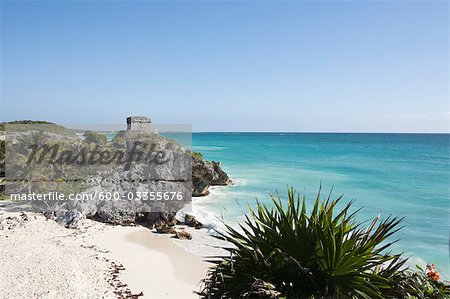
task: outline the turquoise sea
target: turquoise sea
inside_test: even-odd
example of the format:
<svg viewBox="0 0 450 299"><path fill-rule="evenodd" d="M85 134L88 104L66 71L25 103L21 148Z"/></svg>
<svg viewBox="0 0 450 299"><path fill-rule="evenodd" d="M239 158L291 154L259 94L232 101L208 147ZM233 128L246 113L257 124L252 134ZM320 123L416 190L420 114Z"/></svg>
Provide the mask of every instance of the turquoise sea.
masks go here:
<svg viewBox="0 0 450 299"><path fill-rule="evenodd" d="M450 222L450 134L354 134L278 133L194 133L192 137L193 150L201 152L206 159L220 161L223 168L235 182L234 186L213 189L211 196L194 199L196 210L206 222L215 223L222 214L226 222L233 223L242 219L249 205L255 205L255 199L269 203L269 193L278 191L280 195L286 196L286 186L292 186L306 196L312 204L321 183L324 197L333 186L333 196L345 195L341 205L355 199L354 208L364 207L358 215L360 220L372 219L379 213L382 218L392 214L404 218L404 227L397 235L399 241L393 247L394 252L404 252L406 256L411 256L411 264L434 263L446 279L450 278L449 244Z"/></svg>

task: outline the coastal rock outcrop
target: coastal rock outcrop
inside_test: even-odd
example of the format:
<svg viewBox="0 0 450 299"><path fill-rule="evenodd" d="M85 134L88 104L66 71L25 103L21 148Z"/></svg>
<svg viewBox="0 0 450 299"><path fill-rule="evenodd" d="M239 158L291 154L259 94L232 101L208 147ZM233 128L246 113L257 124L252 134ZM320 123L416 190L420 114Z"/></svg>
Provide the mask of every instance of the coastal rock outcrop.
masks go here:
<svg viewBox="0 0 450 299"><path fill-rule="evenodd" d="M177 234L177 230L176 232L175 228L165 225L160 228L157 228L156 231L157 233L162 234Z"/></svg>
<svg viewBox="0 0 450 299"><path fill-rule="evenodd" d="M95 215L96 219L118 225L133 225L137 222L142 221L142 215L152 218L158 218L167 222L173 221L175 213L191 201L190 155L180 150L163 149L170 162L164 164L154 165L150 167L144 163L133 163L129 169L120 166L91 177L87 185L86 194L106 194L121 195L117 200L80 201L78 209L90 217ZM157 144L162 147L163 142Z"/></svg>
<svg viewBox="0 0 450 299"><path fill-rule="evenodd" d="M53 124L15 124L12 132L8 132L6 140L9 147L7 163L8 189L9 194L21 194L27 201L29 195L41 196L28 201L35 209L43 212L66 228L75 228L82 219L86 217L118 225L134 225L142 214L150 214L162 212L174 214L191 201L192 186L191 154L172 140L144 128L149 124L143 121L137 124L131 122L131 130L117 132L112 140L108 141L99 133L89 131L90 138L80 139L72 131ZM97 138L104 142L96 143Z"/></svg>
<svg viewBox="0 0 450 299"><path fill-rule="evenodd" d="M188 232L183 230L181 231L177 231L174 237L174 238L184 240L190 240L192 239L192 235Z"/></svg>
<svg viewBox="0 0 450 299"><path fill-rule="evenodd" d="M56 218L56 222L66 228L75 229L80 227L81 222L85 217L85 215L79 211L75 210L70 210L63 213L61 213L61 215Z"/></svg>
<svg viewBox="0 0 450 299"><path fill-rule="evenodd" d="M132 225L139 223L164 231L177 224L175 213L191 202L192 196L203 196L208 194L209 186L233 184L228 176L221 168L219 162L203 160L186 150L174 141L159 134L151 128L149 118L133 117L127 120L128 130L118 131L112 140L107 141L105 135L90 131L90 139L84 131L84 139L80 138L72 131L56 124L44 123L15 123L11 131L6 132L6 139L15 156L7 161L12 181L16 179L22 183L8 184L9 190L24 194L35 194L47 193L55 197L60 194L81 196L81 199L60 201L59 199L31 201L33 207L45 213L48 217L69 228L75 228L83 218L89 218L117 225ZM186 219L189 226L199 228L203 225L194 219ZM33 147L37 148L34 153L25 150ZM104 142L96 143L97 138Z"/></svg>
<svg viewBox="0 0 450 299"><path fill-rule="evenodd" d="M194 155L192 157L192 196L194 197L205 196L209 194L208 188L211 186L221 186L232 185L232 180L228 176L222 169L219 162L213 161L207 161L198 157Z"/></svg>
<svg viewBox="0 0 450 299"><path fill-rule="evenodd" d="M186 214L185 217L184 221L185 225L192 227L196 228L194 229L199 229L203 227L203 224L196 219L195 220L195 216L188 214Z"/></svg>
<svg viewBox="0 0 450 299"><path fill-rule="evenodd" d="M176 213L172 212L160 212L156 213L153 213L143 214L139 222L145 225L151 229L161 229L164 227L172 227L178 224L179 224L177 219L175 218L176 214Z"/></svg>

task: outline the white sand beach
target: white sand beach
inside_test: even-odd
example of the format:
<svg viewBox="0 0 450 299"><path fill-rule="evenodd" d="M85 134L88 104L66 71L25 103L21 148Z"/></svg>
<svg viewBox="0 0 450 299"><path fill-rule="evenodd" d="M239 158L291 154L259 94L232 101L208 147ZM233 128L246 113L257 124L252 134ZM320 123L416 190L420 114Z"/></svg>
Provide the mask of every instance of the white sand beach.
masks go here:
<svg viewBox="0 0 450 299"><path fill-rule="evenodd" d="M140 227L106 226L102 232L88 237L86 241L109 251L113 259L121 262L125 269L121 275L121 279L132 290L136 293L143 292L145 298L199 298L192 292L198 289L200 280L205 277L208 266L201 257L188 252L178 246L171 240L169 235L158 235L146 228ZM184 243L190 240L183 240Z"/></svg>
<svg viewBox="0 0 450 299"><path fill-rule="evenodd" d="M198 290L200 280L205 276L208 266L202 257L188 252L173 242L169 235L158 235L143 227L131 227L113 226L85 219L80 229L66 229L52 220L48 220L41 214L8 208L4 204L0 209L0 265L0 298L173 298L197 298L193 290ZM177 242L192 242L188 240L177 240Z"/></svg>

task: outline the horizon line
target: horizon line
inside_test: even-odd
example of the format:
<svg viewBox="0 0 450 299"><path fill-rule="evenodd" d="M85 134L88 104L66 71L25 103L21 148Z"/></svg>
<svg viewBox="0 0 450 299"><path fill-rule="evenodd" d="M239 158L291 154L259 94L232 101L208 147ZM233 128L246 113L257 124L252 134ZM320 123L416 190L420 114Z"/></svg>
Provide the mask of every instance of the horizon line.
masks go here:
<svg viewBox="0 0 450 299"><path fill-rule="evenodd" d="M367 132L361 131L360 132L356 131L192 131L192 133L262 133L260 134L268 133L291 134L431 134L450 135L450 131L448 132L398 132L388 131L384 132L380 131L371 131Z"/></svg>

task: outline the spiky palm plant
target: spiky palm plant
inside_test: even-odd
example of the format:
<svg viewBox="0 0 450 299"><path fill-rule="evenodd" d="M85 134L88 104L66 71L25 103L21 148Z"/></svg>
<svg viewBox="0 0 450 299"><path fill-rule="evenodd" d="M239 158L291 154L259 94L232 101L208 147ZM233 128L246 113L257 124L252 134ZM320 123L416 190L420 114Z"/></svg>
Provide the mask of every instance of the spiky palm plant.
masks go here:
<svg viewBox="0 0 450 299"><path fill-rule="evenodd" d="M246 216L244 224L237 229L225 224L226 230L219 235L233 245L226 248L230 256L216 258L211 260L214 264L203 281L203 298L234 298L245 297L254 287L256 281L265 283L269 287L256 294L267 294L266 298L384 298L393 292L391 278L398 278L397 273L405 261L398 255L391 255L386 252L395 241L390 242L386 239L399 230L400 219L389 217L383 221L376 217L366 228L355 220L355 215L358 211L350 213L351 201L339 212L334 211L341 197L331 201L329 197L321 202L320 192L309 215L306 208L306 200L291 188L288 192L287 204L283 205L280 196L272 196L273 208L257 203L257 210L250 209L250 216Z"/></svg>

